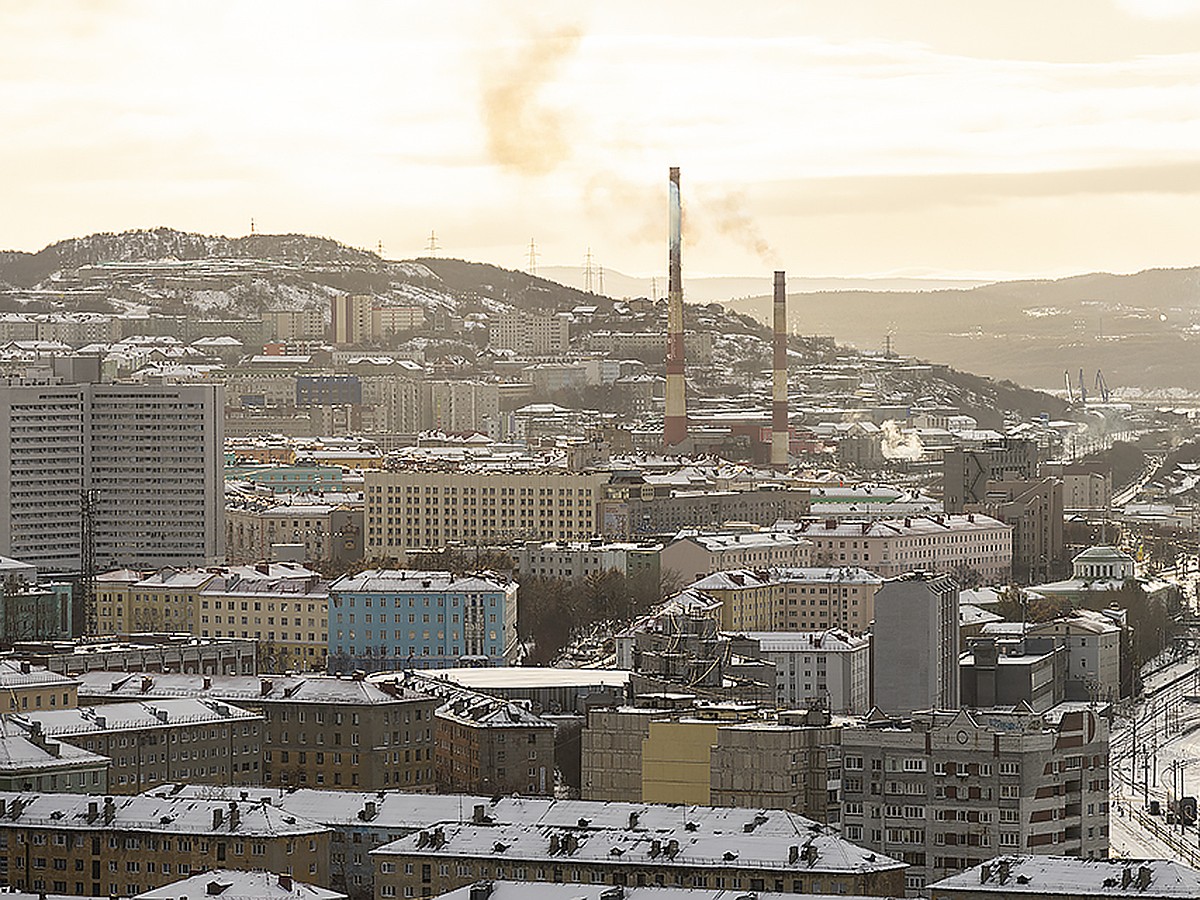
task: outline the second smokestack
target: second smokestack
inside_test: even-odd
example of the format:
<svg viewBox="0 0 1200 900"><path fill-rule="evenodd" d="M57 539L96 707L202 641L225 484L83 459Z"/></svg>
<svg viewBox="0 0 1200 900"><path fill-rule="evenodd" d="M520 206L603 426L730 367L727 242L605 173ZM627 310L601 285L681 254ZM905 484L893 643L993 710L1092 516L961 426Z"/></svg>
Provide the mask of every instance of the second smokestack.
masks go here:
<svg viewBox="0 0 1200 900"><path fill-rule="evenodd" d="M687 422L684 353L684 313L681 268L681 228L682 220L679 167L670 167L669 172L669 291L668 296L664 436L664 445L669 448L680 445L686 440L688 428Z"/></svg>
<svg viewBox="0 0 1200 900"><path fill-rule="evenodd" d="M787 310L786 277L785 271L775 271L774 277L773 320L773 383L771 429L771 453L770 460L772 467L785 470L788 466L789 435L788 418Z"/></svg>

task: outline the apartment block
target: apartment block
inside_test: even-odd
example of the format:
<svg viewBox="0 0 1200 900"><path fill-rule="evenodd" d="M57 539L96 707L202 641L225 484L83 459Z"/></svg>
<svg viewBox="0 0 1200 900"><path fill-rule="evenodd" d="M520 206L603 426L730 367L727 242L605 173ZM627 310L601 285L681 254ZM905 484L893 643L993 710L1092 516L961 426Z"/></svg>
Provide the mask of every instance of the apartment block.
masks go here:
<svg viewBox="0 0 1200 900"><path fill-rule="evenodd" d="M972 575L985 583L1005 583L1011 575L1013 558L1012 526L982 514L922 516L857 522L831 519L820 522L806 522L793 527L792 533L812 540L812 559L814 564L827 566L848 565L864 568L886 578L896 577L910 571L921 570L936 574Z"/></svg>
<svg viewBox="0 0 1200 900"><path fill-rule="evenodd" d="M319 340L324 336L325 322L323 310L317 306L303 309L269 310L262 313L265 335L266 339L290 342L308 340Z"/></svg>
<svg viewBox="0 0 1200 900"><path fill-rule="evenodd" d="M331 340L335 345L346 346L364 343L373 339L373 311L376 300L371 295L350 294L331 297Z"/></svg>
<svg viewBox="0 0 1200 900"><path fill-rule="evenodd" d="M538 539L562 541L589 540L599 532L598 513L608 474L552 471L404 471L365 473L366 509L365 557L403 561L409 551L437 548L456 543L471 545Z"/></svg>
<svg viewBox="0 0 1200 900"><path fill-rule="evenodd" d="M839 715L865 715L870 709L871 664L870 637L852 634L842 629L828 629L821 631L784 632L780 631L743 631L736 634L757 646L748 653L770 661L775 665L776 705L781 709L822 708Z"/></svg>
<svg viewBox="0 0 1200 900"><path fill-rule="evenodd" d="M152 702L133 702L63 710L25 713L13 716L10 721L35 741L51 739L106 756L111 762L107 789L114 794L135 793L165 782L184 780L222 784L257 784L262 780L262 716L222 702L187 699L165 699Z"/></svg>
<svg viewBox="0 0 1200 900"><path fill-rule="evenodd" d="M493 319L490 326L489 344L493 349L511 350L522 356L563 356L569 348L569 321L565 316L532 314L517 310L505 310Z"/></svg>
<svg viewBox="0 0 1200 900"><path fill-rule="evenodd" d="M75 708L78 704L78 684L76 680L23 659L5 659L0 662L0 695L7 699L7 704L0 700L0 705L6 706L8 711L13 713L32 710Z"/></svg>
<svg viewBox="0 0 1200 900"><path fill-rule="evenodd" d="M770 487L741 490L650 490L637 491L606 503L604 511L604 533L612 538L629 538L675 533L684 529L700 529L718 531L731 522L747 523L768 529L780 520L798 521L808 515L810 510L810 496L807 490Z"/></svg>
<svg viewBox="0 0 1200 900"><path fill-rule="evenodd" d="M320 886L329 882L330 829L263 803L149 796L112 797L93 794L0 792L0 882L22 891L95 896L133 896L186 876L222 867L292 873Z"/></svg>
<svg viewBox="0 0 1200 900"><path fill-rule="evenodd" d="M957 584L948 576L931 577L916 573L885 582L876 597L875 618L872 636L873 705L890 715L906 715L916 710L929 709L953 710L959 707L959 592Z"/></svg>
<svg viewBox="0 0 1200 900"><path fill-rule="evenodd" d="M70 383L47 385L0 385L0 552L33 563L43 572L71 573L80 571L84 522L81 496L91 497L91 530L97 567L187 565L219 562L223 554L222 387L215 385L151 385Z"/></svg>
<svg viewBox="0 0 1200 900"><path fill-rule="evenodd" d="M588 542L525 542L517 551L518 568L522 576L554 578L576 581L614 570L629 579L643 578L654 584L658 583L660 576L659 558L662 547L658 544L638 544L596 540Z"/></svg>
<svg viewBox="0 0 1200 900"><path fill-rule="evenodd" d="M500 387L498 383L469 380L427 380L420 385L421 401L421 430L431 430L449 433L465 433L478 432L486 434L495 432L499 422L500 408Z"/></svg>
<svg viewBox="0 0 1200 900"><path fill-rule="evenodd" d="M778 720L725 725L718 728L710 756L711 801L713 805L757 809L785 809L820 822L836 823L840 817L841 752L840 747L840 726L832 724L828 714L813 712L779 713Z"/></svg>
<svg viewBox="0 0 1200 900"><path fill-rule="evenodd" d="M528 815L517 822L488 824L489 807L480 807L480 822L438 824L373 850L377 897L427 897L487 879L624 887L655 885L722 890L896 896L903 892L904 863L858 848L827 827L797 815L777 810L746 810L623 804L603 804L568 803L569 815L555 814L557 805L530 807Z"/></svg>
<svg viewBox="0 0 1200 900"><path fill-rule="evenodd" d="M362 558L363 511L361 505L348 503L296 502L281 503L256 498L252 500L228 502L225 511L226 533L226 561L233 565L250 564L276 557L277 545L286 544L302 548L305 563L351 562Z"/></svg>
<svg viewBox="0 0 1200 900"><path fill-rule="evenodd" d="M149 702L181 697L235 704L264 717L262 784L277 787L311 786L373 791L396 787L411 791L432 791L436 787L434 715L438 699L387 683L377 685L358 678L306 675L245 677L168 674L133 675L93 672L81 676L80 697L89 704L106 704L134 698Z"/></svg>
<svg viewBox="0 0 1200 900"><path fill-rule="evenodd" d="M943 502L946 513L962 513L968 505L985 502L990 482L1033 480L1038 474L1040 452L1035 440L1006 438L1001 440L990 442L979 448L956 448L946 450L943 455Z"/></svg>
<svg viewBox="0 0 1200 900"><path fill-rule="evenodd" d="M254 565L181 570L166 568L147 577L120 569L97 577L98 622L101 633L162 632L190 633L201 638L237 638L256 641L259 667L267 671L324 669L328 642L327 622L328 594L326 584L317 573L295 563L261 563ZM245 667L236 667L235 674L245 674ZM224 667L208 669L213 672L229 671Z"/></svg>
<svg viewBox="0 0 1200 900"><path fill-rule="evenodd" d="M473 661L504 666L516 648L517 584L481 575L454 576L447 572L411 571L379 569L343 576L329 585L329 665L334 672L359 670L378 671L408 668L442 668Z"/></svg>
<svg viewBox="0 0 1200 900"><path fill-rule="evenodd" d="M690 588L711 596L721 602L720 614L721 628L730 631L824 631L837 628L853 634L865 633L874 617L876 595L884 582L882 578L864 569L851 567L784 567L754 570L740 569L714 572L691 584Z"/></svg>
<svg viewBox="0 0 1200 900"><path fill-rule="evenodd" d="M732 570L755 570L780 567L805 567L810 565L813 543L801 535L780 531L717 532L709 533L691 531L682 533L665 545L660 555L660 563L662 570L677 573L685 583L695 582L709 574Z"/></svg>
<svg viewBox="0 0 1200 900"><path fill-rule="evenodd" d="M95 670L125 672L176 672L188 674L232 674L253 675L256 671L257 646L254 640L242 638L201 638L188 633L163 633L159 632L73 639L68 641L36 642L20 642L12 651L14 661L48 669L54 673L71 676ZM64 701L63 706L76 706L77 683L72 679L69 705Z"/></svg>
<svg viewBox="0 0 1200 900"><path fill-rule="evenodd" d="M1172 859L1080 859L1068 856L1048 856L1015 853L1001 855L930 885L931 900L1071 900L1094 900L1099 897L1141 897L1150 900L1189 900L1200 895L1200 871Z"/></svg>
<svg viewBox="0 0 1200 900"><path fill-rule="evenodd" d="M438 697L440 702L435 715L436 754L438 789L444 792L468 792L492 796L506 794L526 796L553 795L555 787L555 725L532 712L528 702L506 700L463 688L450 682L410 672L401 680L416 691Z"/></svg>
<svg viewBox="0 0 1200 900"><path fill-rule="evenodd" d="M1065 855L1090 859L1107 857L1109 812L1108 722L1083 704L1065 704L1045 714L1006 710L919 713L909 721L879 719L842 730L842 830L846 838L909 863L906 887L913 892L1004 852Z"/></svg>
<svg viewBox="0 0 1200 900"><path fill-rule="evenodd" d="M0 734L0 791L56 791L82 793L104 793L108 791L107 779L110 760L106 757L42 735L28 734L18 727L4 729Z"/></svg>
<svg viewBox="0 0 1200 900"><path fill-rule="evenodd" d="M522 887L531 893L554 886L549 863L543 876L535 876L535 865L515 859L505 862L506 852L488 842L486 854L470 860L447 856L446 860L429 862L429 885L423 884L422 864L414 861L412 873L406 873L403 863L387 870L369 852L402 837L414 837L425 846L438 826L468 825L489 829L501 841L503 827L540 825L560 834L561 887L573 887L572 898L601 885L613 889L612 878L594 881L575 870L561 836L571 833L580 844L601 833L630 830L645 839L661 838L657 849L646 847L665 868L661 874L645 869L648 853L639 853L639 864L632 870L612 869L611 876L629 872L624 888L630 896L642 872L645 884L657 884L656 873L664 875L664 884L677 885L666 858L672 838L684 842L677 832L703 840L723 834L727 844L710 863L722 863L725 849L743 856L758 858L752 850L761 845L766 853L775 840L790 834L792 843L785 846L781 858L789 860L791 844L797 844L797 854L818 885L802 884L801 889L825 892L825 880L833 878L829 890L837 890L839 845L849 856L843 860L848 869L866 858L853 846L826 842L833 835L828 828L797 815L770 811L656 805L453 794L417 795L392 790L369 794L301 788L284 792L265 788L219 788L181 785L156 790L154 794L181 800L221 797L269 804L302 820L321 823L332 830L331 887L345 891L355 900L381 897L432 896L434 872L456 873L466 883L503 877L492 866L506 867L507 877L523 877ZM743 870L729 875L708 873L707 889L693 888L708 898L717 888L717 877L726 878L725 889L750 887L749 875ZM871 867L872 894L899 895L878 885L879 871ZM417 875L417 884L395 885L392 878L406 874ZM375 883L379 873L389 875L389 884ZM802 850L810 834L816 846L811 850ZM516 865L527 868L524 877L512 874ZM487 872L478 868L489 857Z"/></svg>

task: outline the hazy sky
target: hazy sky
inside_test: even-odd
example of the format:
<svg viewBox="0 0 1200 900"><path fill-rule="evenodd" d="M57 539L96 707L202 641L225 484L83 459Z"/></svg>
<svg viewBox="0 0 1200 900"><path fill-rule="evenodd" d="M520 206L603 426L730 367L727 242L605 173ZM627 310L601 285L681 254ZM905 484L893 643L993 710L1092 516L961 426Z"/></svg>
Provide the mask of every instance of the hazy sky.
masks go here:
<svg viewBox="0 0 1200 900"><path fill-rule="evenodd" d="M543 265L581 265L588 246L604 267L648 275L666 268L666 168L681 165L687 217L686 273L756 274L781 266L799 277L883 273L1059 273L1200 264L1194 225L1200 218L1200 0L877 0L513 2L89 2L0 0L0 248L33 250L65 236L160 225L233 235L249 231L319 233L396 258L420 255L433 228L445 254L524 268L532 237Z"/></svg>

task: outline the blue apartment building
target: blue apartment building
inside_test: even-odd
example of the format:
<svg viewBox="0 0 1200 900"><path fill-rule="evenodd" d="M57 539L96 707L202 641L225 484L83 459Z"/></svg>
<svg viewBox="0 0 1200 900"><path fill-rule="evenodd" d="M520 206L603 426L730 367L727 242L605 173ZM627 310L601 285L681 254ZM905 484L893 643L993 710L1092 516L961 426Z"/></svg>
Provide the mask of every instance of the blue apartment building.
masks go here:
<svg viewBox="0 0 1200 900"><path fill-rule="evenodd" d="M329 587L329 671L339 674L359 670L370 672L420 668L441 668L464 665L505 666L513 657L516 647L517 584L482 575L453 576L447 572L438 572L374 569L338 578Z"/></svg>

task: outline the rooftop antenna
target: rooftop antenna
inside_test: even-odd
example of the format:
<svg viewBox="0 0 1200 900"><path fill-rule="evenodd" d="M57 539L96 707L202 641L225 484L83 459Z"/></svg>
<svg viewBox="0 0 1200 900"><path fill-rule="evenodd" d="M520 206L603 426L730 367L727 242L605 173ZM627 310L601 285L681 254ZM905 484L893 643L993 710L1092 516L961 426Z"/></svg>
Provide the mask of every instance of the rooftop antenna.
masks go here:
<svg viewBox="0 0 1200 900"><path fill-rule="evenodd" d="M585 286L585 291L590 294L594 293L593 286L593 274L594 276L592 253L590 247L588 247L585 258L584 276Z"/></svg>
<svg viewBox="0 0 1200 900"><path fill-rule="evenodd" d="M436 256L441 247L439 243L434 230L431 230L430 235L425 248L429 256Z"/></svg>
<svg viewBox="0 0 1200 900"><path fill-rule="evenodd" d="M527 273L532 276L537 276L537 259L539 255L536 249L535 241L532 237L529 242L528 257Z"/></svg>

